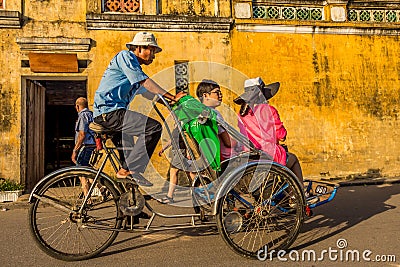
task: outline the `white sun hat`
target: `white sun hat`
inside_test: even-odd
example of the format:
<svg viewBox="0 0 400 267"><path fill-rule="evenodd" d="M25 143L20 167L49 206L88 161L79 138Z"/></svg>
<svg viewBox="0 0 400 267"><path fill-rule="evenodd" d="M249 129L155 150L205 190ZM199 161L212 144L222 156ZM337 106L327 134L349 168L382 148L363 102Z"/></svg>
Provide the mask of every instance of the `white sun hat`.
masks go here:
<svg viewBox="0 0 400 267"><path fill-rule="evenodd" d="M153 33L147 32L138 32L134 37L132 41L128 43L126 43L126 47L129 49L131 45L142 46L152 46L156 48L154 53L158 53L162 51L162 48L158 46L157 41Z"/></svg>
<svg viewBox="0 0 400 267"><path fill-rule="evenodd" d="M251 104L259 104L273 97L278 91L280 86L279 82L272 83L267 85L265 85L264 81L260 77L245 80L244 87L245 92L238 97L233 100L235 103L240 105L244 103Z"/></svg>

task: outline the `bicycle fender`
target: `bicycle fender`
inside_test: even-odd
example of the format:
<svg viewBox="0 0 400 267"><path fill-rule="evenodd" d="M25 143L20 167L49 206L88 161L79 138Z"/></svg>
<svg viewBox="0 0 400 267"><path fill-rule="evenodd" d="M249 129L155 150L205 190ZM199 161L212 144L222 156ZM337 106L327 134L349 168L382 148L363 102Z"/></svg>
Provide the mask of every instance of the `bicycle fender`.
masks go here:
<svg viewBox="0 0 400 267"><path fill-rule="evenodd" d="M90 172L94 174L98 171L90 167L84 166L70 166L72 167L68 167L62 168L51 173L47 175L38 182L32 190L30 194L28 202L32 204L35 199L34 194L37 194L47 182L55 176L60 174L63 173L76 170L82 170ZM119 193L121 193L121 191L114 180L105 174L104 173L100 173L101 178L106 180L110 182Z"/></svg>
<svg viewBox="0 0 400 267"><path fill-rule="evenodd" d="M287 174L292 177L294 181L298 184L299 188L301 188L301 184L297 177L290 169L285 166L281 165L278 163L268 160L257 160L253 161L250 161L232 170L223 177L219 177L223 180L217 191L212 214L217 215L218 203L222 197L223 198L239 181L241 179L247 168L255 166L263 167L264 166L268 166L271 168L273 167L279 169Z"/></svg>

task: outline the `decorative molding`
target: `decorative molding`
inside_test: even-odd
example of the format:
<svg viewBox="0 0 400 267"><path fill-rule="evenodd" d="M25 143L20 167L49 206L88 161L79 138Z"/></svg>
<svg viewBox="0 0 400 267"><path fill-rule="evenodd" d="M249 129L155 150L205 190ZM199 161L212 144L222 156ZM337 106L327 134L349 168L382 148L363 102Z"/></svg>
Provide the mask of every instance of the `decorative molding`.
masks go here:
<svg viewBox="0 0 400 267"><path fill-rule="evenodd" d="M250 3L235 3L234 7L235 15L236 18L251 18L252 16L251 7Z"/></svg>
<svg viewBox="0 0 400 267"><path fill-rule="evenodd" d="M189 93L189 62L186 60L182 60L180 61L175 61L174 67L175 73L175 79L176 93L183 91L184 92Z"/></svg>
<svg viewBox="0 0 400 267"><path fill-rule="evenodd" d="M349 1L350 0L326 0L326 4L329 5L347 5Z"/></svg>
<svg viewBox="0 0 400 267"><path fill-rule="evenodd" d="M388 9L390 10L378 9L369 9L362 8L358 9L348 9L347 14L348 12L348 21L357 22L362 22L389 23L396 23L400 22L400 9L394 10Z"/></svg>
<svg viewBox="0 0 400 267"><path fill-rule="evenodd" d="M397 0L349 0L348 3L349 8L393 8L398 9L399 5L399 1Z"/></svg>
<svg viewBox="0 0 400 267"><path fill-rule="evenodd" d="M90 38L74 38L56 37L52 38L42 37L17 37L16 41L22 51L52 51L75 52L87 52L91 49L92 41Z"/></svg>
<svg viewBox="0 0 400 267"><path fill-rule="evenodd" d="M140 12L141 8L141 0L103 0L102 3L102 9L106 12L121 12L134 13Z"/></svg>
<svg viewBox="0 0 400 267"><path fill-rule="evenodd" d="M278 20L308 20L319 21L324 20L324 11L322 6L318 7L314 6L315 7L303 6L278 6L265 4L253 3L253 18L271 19Z"/></svg>
<svg viewBox="0 0 400 267"><path fill-rule="evenodd" d="M330 16L332 21L339 22L345 22L346 20L346 11L345 7L341 6L332 6L330 9Z"/></svg>
<svg viewBox="0 0 400 267"><path fill-rule="evenodd" d="M259 32L278 33L301 34L323 34L346 35L367 35L371 36L375 35L400 36L400 27L396 28L372 27L359 27L359 28L347 26L319 26L297 25L288 25L254 24L248 23L244 24L240 24L236 23L236 29L241 32Z"/></svg>
<svg viewBox="0 0 400 267"><path fill-rule="evenodd" d="M146 30L161 31L184 32L229 32L233 24L233 20L231 18L207 17L168 15L141 15L119 14L86 14L87 26L88 30L127 30L131 31Z"/></svg>
<svg viewBox="0 0 400 267"><path fill-rule="evenodd" d="M22 27L22 20L21 13L18 11L12 11L0 10L0 28L15 28L17 29Z"/></svg>
<svg viewBox="0 0 400 267"><path fill-rule="evenodd" d="M260 3L271 5L300 5L317 6L321 6L326 4L326 0L254 0L249 2L258 3L262 4Z"/></svg>

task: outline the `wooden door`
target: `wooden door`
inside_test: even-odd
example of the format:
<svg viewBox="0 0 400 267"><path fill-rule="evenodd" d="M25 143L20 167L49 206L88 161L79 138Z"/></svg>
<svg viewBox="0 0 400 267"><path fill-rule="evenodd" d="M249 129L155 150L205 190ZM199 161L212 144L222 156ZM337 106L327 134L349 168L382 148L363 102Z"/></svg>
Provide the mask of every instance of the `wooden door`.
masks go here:
<svg viewBox="0 0 400 267"><path fill-rule="evenodd" d="M26 145L27 143L26 156L26 189L31 190L34 186L44 175L45 131L45 88L36 81L27 80L26 87Z"/></svg>

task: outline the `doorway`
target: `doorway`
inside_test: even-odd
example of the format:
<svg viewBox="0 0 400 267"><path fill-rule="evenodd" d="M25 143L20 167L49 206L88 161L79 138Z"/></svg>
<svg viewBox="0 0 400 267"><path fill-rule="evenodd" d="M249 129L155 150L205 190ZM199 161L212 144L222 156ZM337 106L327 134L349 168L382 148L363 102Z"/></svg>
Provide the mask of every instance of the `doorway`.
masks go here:
<svg viewBox="0 0 400 267"><path fill-rule="evenodd" d="M27 80L26 93L27 102L26 105L26 172L26 180L25 178L26 189L31 190L36 183L45 175L63 167L72 166L71 156L74 145L74 137L75 133L74 128L77 117L77 113L75 109L75 100L79 97L87 97L87 81L53 80Z"/></svg>

